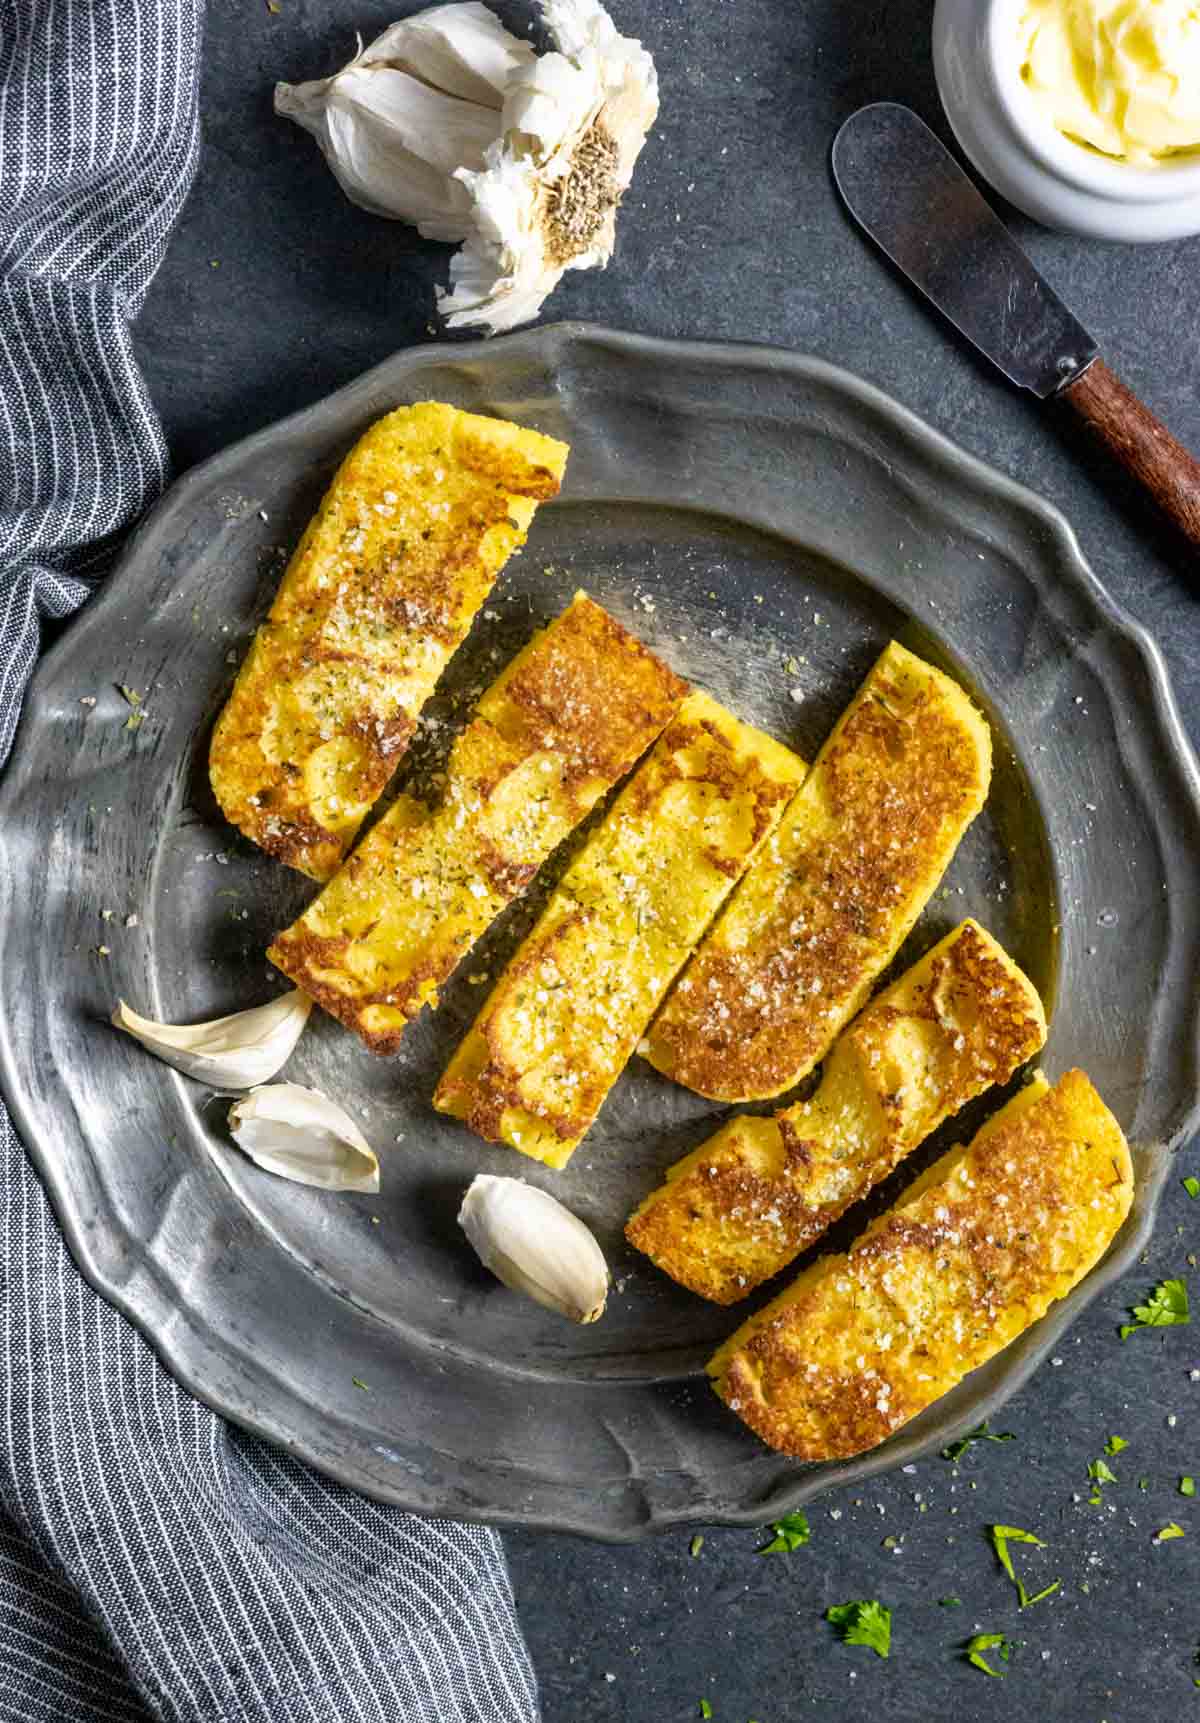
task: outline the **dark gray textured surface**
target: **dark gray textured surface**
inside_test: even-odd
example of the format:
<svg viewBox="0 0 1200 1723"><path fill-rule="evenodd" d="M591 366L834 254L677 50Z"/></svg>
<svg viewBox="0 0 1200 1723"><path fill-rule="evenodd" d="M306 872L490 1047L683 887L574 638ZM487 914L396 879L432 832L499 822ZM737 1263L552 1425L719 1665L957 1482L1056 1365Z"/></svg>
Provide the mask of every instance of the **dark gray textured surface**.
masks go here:
<svg viewBox="0 0 1200 1723"><path fill-rule="evenodd" d="M750 1533L712 1533L695 1561L678 1535L631 1551L524 1534L507 1540L550 1722L660 1723L694 1716L706 1694L718 1723L782 1723L793 1718L993 1721L1027 1708L1056 1723L1155 1723L1196 1706L1200 1516L1175 1490L1179 1474L1200 1469L1200 1339L1195 1328L1116 1339L1122 1297L1097 1305L1001 1420L1019 1440L973 1451L956 1478L943 1461L815 1509L813 1543L792 1557L756 1560ZM618 259L606 274L568 278L551 311L656 333L744 337L785 343L850 364L994 464L1033 485L1067 512L1101 578L1160 639L1195 740L1200 730L1200 611L1193 574L1171 559L1118 477L1080 453L1034 405L1013 395L943 333L874 256L834 202L825 159L834 126L861 101L899 98L939 122L927 56L928 7L913 0L870 10L824 0L802 7L775 0L627 0L617 17L656 52L664 106L622 219ZM219 0L210 8L206 95L207 151L200 181L141 323L141 352L180 467L317 396L426 332L433 280L444 277L446 252L346 207L306 137L270 117L270 81L333 69L359 27L368 32L403 6L284 1L277 16L250 0ZM1081 243L1013 223L1062 296L1103 341L1109 360L1186 441L1200 446L1200 243L1136 250ZM1036 1529L1051 1547L1028 1552L1028 1573L1064 1579L1063 1594L1020 1616L981 1530L996 1519ZM819 1614L829 1602L879 1595L896 1609L891 1662L832 1644ZM1134 1296L1160 1275L1187 1271L1198 1212L1175 1184ZM1026 1640L1004 1685L964 1666L952 1648L979 1623ZM1085 1469L1111 1431L1130 1439L1102 1508L1088 1506ZM1153 1530L1174 1517L1189 1536L1155 1548ZM935 1607L948 1592L965 1600L957 1611ZM904 1537L898 1556L880 1547L887 1535ZM1200 1171L1195 1153L1183 1153L1179 1172Z"/></svg>

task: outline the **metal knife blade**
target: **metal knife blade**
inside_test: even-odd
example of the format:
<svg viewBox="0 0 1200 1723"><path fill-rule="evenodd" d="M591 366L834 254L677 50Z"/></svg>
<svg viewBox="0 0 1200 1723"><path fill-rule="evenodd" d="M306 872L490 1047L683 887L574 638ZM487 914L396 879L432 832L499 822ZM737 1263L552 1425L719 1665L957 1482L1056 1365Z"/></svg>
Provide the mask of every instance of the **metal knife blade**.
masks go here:
<svg viewBox="0 0 1200 1723"><path fill-rule="evenodd" d="M1098 345L1048 286L947 149L916 114L900 104L881 102L859 109L841 127L833 143L832 164L837 188L854 218L933 305L1011 380L1044 399L1072 383L1098 355Z"/></svg>

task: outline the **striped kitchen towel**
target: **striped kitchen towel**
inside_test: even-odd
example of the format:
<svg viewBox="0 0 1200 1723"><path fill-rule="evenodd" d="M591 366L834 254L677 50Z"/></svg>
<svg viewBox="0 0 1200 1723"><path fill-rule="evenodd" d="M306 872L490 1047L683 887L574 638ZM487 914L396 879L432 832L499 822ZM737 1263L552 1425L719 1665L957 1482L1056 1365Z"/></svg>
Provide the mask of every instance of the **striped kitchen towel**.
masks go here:
<svg viewBox="0 0 1200 1723"><path fill-rule="evenodd" d="M0 1723L136 1723L144 1718L311 1723L530 1723L538 1706L500 1546L492 1532L418 1519L365 1500L223 1422L176 1387L138 1333L90 1290L75 1271L38 1182L0 1107ZM197 165L201 0L0 0L0 761L7 755L42 631L86 601L119 538L166 482L164 441L132 356L130 331Z"/></svg>

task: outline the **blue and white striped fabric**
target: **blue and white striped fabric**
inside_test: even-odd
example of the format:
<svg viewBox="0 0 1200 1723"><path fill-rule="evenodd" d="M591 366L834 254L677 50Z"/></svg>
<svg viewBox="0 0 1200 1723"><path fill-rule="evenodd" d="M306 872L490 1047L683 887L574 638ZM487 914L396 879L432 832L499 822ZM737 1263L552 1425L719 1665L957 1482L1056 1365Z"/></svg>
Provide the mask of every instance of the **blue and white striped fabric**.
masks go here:
<svg viewBox="0 0 1200 1723"><path fill-rule="evenodd" d="M201 1723L377 1723L532 1723L538 1704L500 1547L493 1533L413 1518L365 1501L218 1419L176 1387L138 1334L84 1284L73 1267L36 1177L0 1108L0 1723ZM116 540L164 486L164 441L132 356L130 329L192 180L199 144L196 106L201 0L0 0L0 762L7 754L43 627L84 603Z"/></svg>

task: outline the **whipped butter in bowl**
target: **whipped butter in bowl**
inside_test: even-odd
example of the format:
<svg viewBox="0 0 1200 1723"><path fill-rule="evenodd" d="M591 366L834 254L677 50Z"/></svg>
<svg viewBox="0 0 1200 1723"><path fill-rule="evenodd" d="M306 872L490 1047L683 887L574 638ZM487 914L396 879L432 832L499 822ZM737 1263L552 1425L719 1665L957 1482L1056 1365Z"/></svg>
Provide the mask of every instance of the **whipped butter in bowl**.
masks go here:
<svg viewBox="0 0 1200 1723"><path fill-rule="evenodd" d="M1110 158L1145 166L1200 149L1200 0L1023 0L1019 27L1022 78L1044 116L1065 137Z"/></svg>
<svg viewBox="0 0 1200 1723"><path fill-rule="evenodd" d="M959 142L980 172L1018 208L1051 226L1099 238L1133 241L1174 239L1200 232L1200 0L938 0L934 23L934 62L942 101Z"/></svg>

